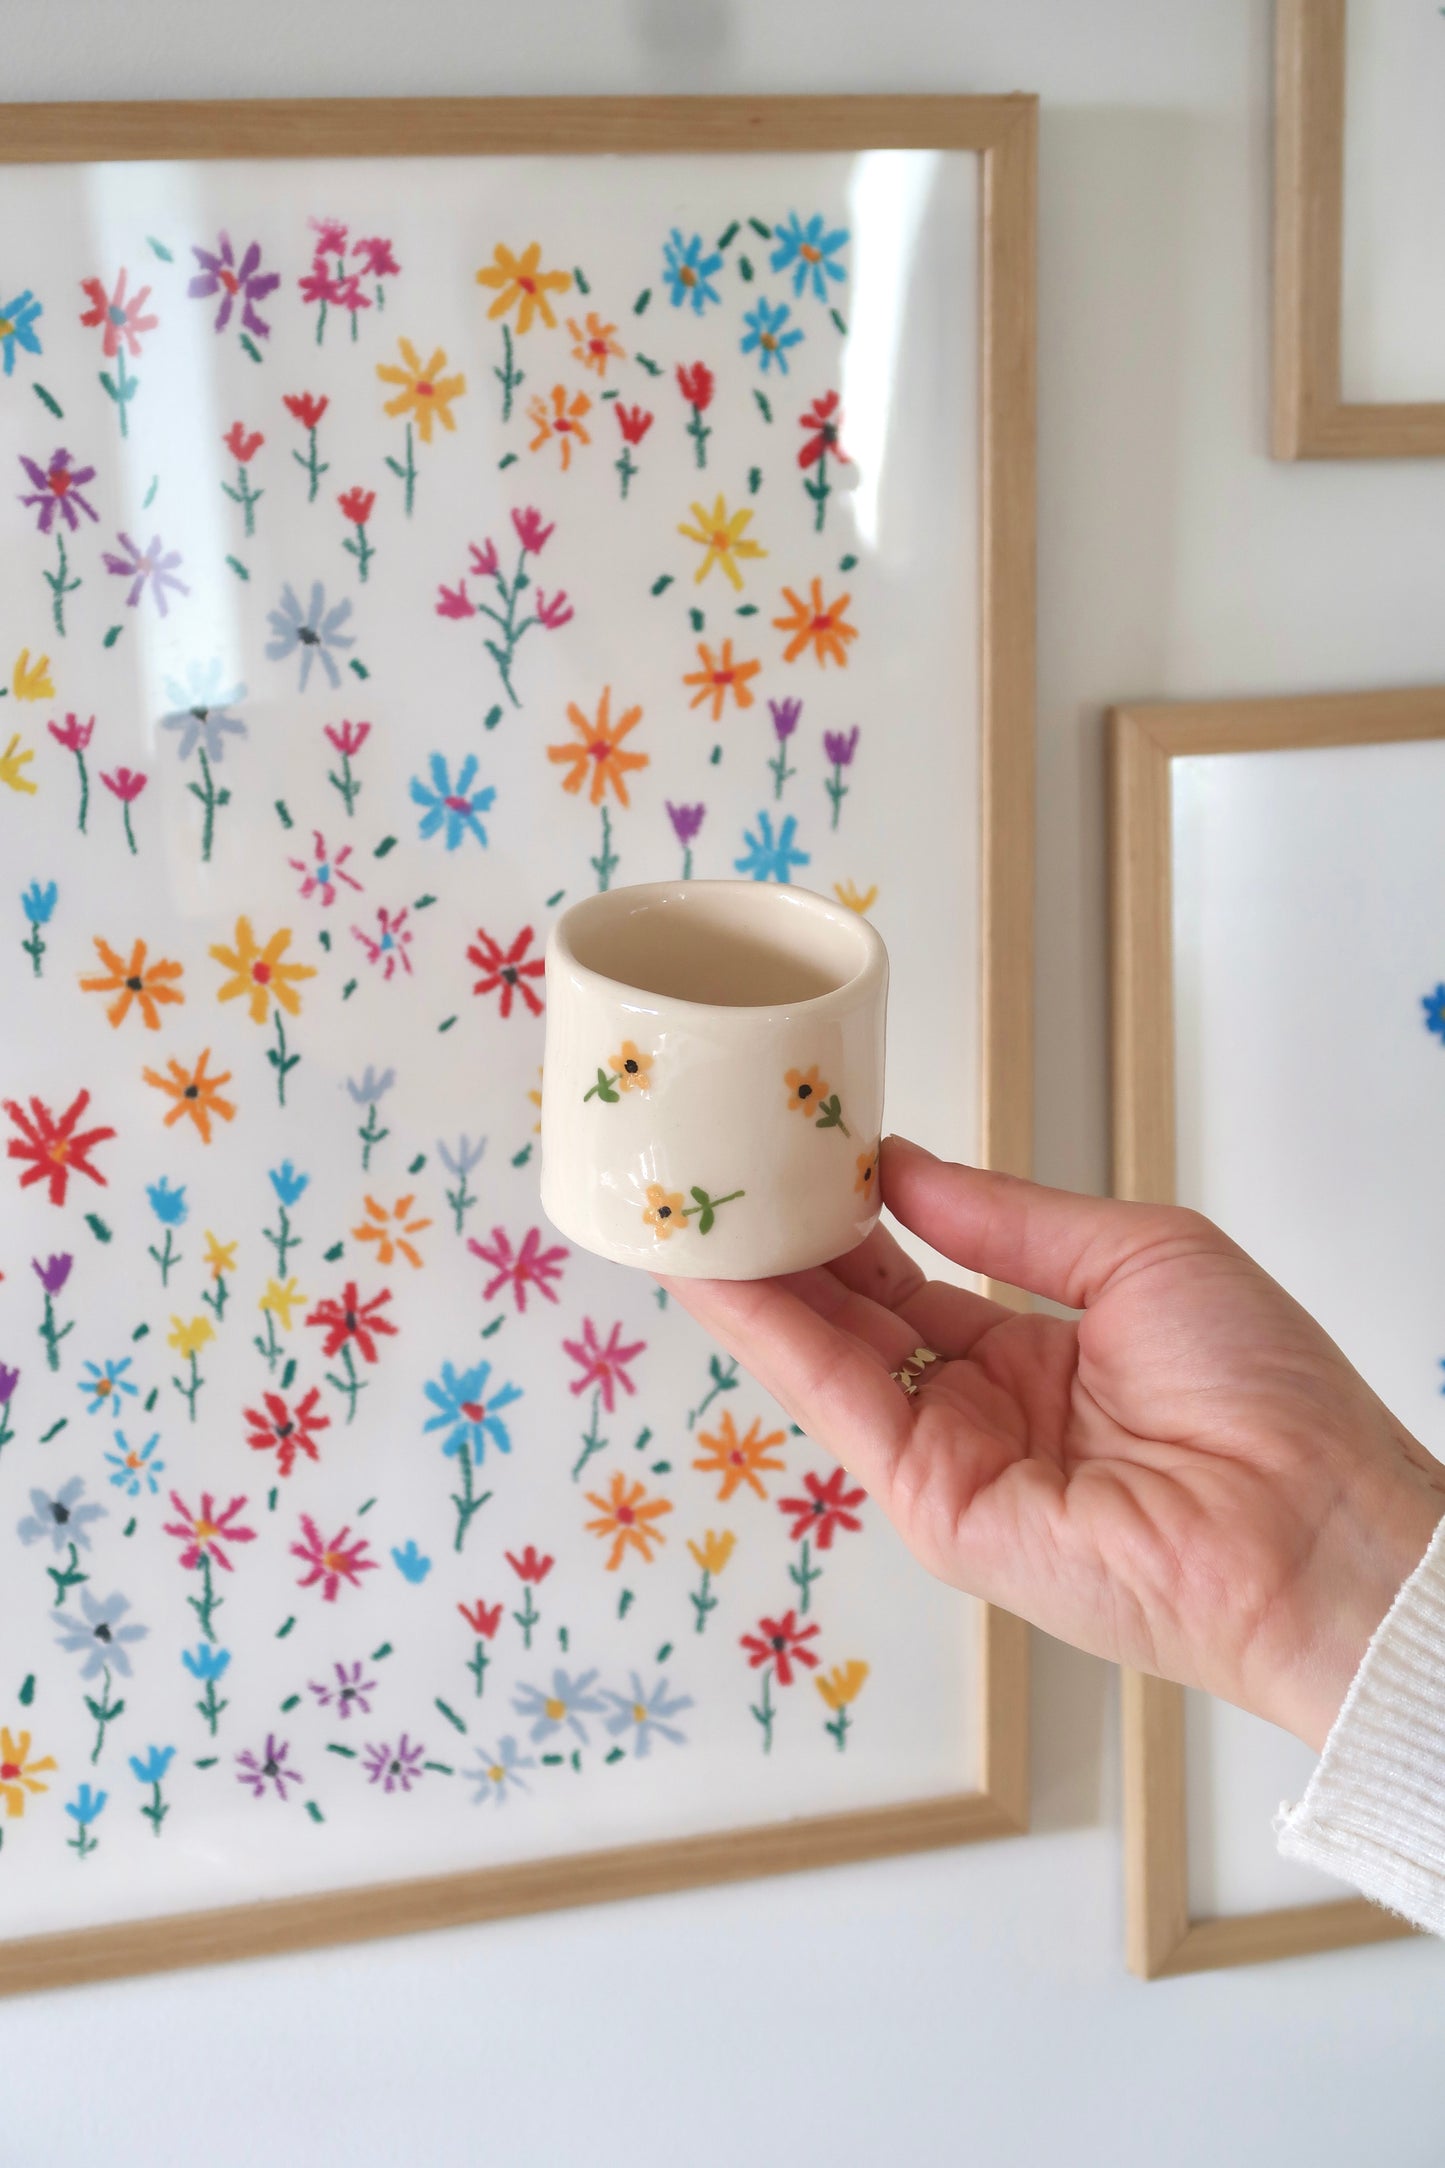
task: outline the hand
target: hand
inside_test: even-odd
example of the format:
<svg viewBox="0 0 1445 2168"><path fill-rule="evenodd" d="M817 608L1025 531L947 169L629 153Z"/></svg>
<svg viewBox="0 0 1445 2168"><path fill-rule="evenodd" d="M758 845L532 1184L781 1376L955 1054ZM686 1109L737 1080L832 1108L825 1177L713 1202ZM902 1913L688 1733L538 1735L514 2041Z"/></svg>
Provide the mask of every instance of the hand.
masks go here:
<svg viewBox="0 0 1445 2168"><path fill-rule="evenodd" d="M1082 1312L1074 1321L1024 1313L926 1276L882 1227L833 1265L762 1282L665 1281L669 1290L868 1490L930 1572L1098 1655L1210 1691L1322 1745L1369 1639L1445 1513L1445 1470L1404 1430L1311 1317L1211 1223L1189 1211L1091 1199L945 1163L902 1139L888 1139L881 1162L882 1198L903 1225L962 1266ZM938 1352L909 1398L890 1375L920 1345Z"/></svg>

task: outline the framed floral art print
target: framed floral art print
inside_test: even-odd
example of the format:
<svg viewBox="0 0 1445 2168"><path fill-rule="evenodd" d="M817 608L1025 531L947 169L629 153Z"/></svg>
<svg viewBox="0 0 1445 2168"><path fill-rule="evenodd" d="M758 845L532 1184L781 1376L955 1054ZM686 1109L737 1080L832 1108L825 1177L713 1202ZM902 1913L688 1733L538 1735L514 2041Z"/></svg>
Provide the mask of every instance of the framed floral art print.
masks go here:
<svg viewBox="0 0 1445 2168"><path fill-rule="evenodd" d="M1024 1631L928 1580L855 1485L639 1274L576 1253L544 1222L536 1190L543 944L552 914L591 890L685 873L809 885L873 919L894 960L889 1121L952 1153L1023 1172L1029 1163L1032 771L1034 107L1018 98L28 107L0 118L0 1484L0 1988L12 1991L803 1867L1020 1830L1027 1813ZM648 1077L617 1048L601 1110ZM871 1182L877 1137L829 1135ZM705 1214L656 1241L706 1243Z"/></svg>

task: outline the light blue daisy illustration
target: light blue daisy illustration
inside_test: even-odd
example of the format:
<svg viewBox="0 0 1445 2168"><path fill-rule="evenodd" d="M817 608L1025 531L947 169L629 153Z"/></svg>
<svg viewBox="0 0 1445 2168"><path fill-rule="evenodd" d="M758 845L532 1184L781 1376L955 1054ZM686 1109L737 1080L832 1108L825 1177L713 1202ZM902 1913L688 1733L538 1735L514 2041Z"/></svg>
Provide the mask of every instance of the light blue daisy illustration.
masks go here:
<svg viewBox="0 0 1445 2168"><path fill-rule="evenodd" d="M529 1787L518 1771L536 1767L535 1757L521 1756L515 1736L507 1735L500 1738L495 1752L479 1747L477 1765L462 1773L479 1788L472 1795L473 1805L494 1801L500 1806L504 1805L512 1789L527 1791Z"/></svg>
<svg viewBox="0 0 1445 2168"><path fill-rule="evenodd" d="M771 816L767 810L759 812L757 833L745 829L744 840L748 848L744 855L734 862L735 870L759 882L771 879L781 884L790 884L792 867L810 864L810 854L795 848L796 820L791 814L783 820L775 837Z"/></svg>
<svg viewBox="0 0 1445 2168"><path fill-rule="evenodd" d="M664 248L664 276L669 286L670 298L675 308L690 304L695 315L701 315L706 304L720 302L719 292L710 282L723 267L723 256L715 251L705 254L705 243L697 232L685 240L680 230L674 226Z"/></svg>
<svg viewBox="0 0 1445 2168"><path fill-rule="evenodd" d="M787 350L802 341L804 334L800 327L789 325L791 310L787 303L770 304L760 297L755 307L744 315L745 333L739 345L743 354L757 353L762 374L766 375L775 363L783 376L789 373Z"/></svg>
<svg viewBox="0 0 1445 2168"><path fill-rule="evenodd" d="M444 830L447 852L457 850L469 833L485 848L489 838L479 816L489 810L496 798L495 788L472 789L479 765L476 754L469 754L452 780L448 763L442 754L433 752L429 760L431 787L419 777L412 777L409 792L414 803L424 809L418 834L425 840Z"/></svg>
<svg viewBox="0 0 1445 2168"><path fill-rule="evenodd" d="M553 1671L550 1691L524 1682L518 1685L514 1693L513 1708L523 1720L531 1720L530 1740L536 1744L564 1728L569 1729L584 1747L590 1742L582 1714L606 1715L607 1701L595 1690L596 1668L574 1676L559 1667Z"/></svg>
<svg viewBox="0 0 1445 2168"><path fill-rule="evenodd" d="M335 652L355 646L354 636L342 630L352 613L352 602L348 597L328 608L324 583L313 581L305 609L289 581L284 583L279 606L267 613L273 636L265 650L268 660L282 661L297 653L300 658L299 691L306 691L314 660L319 659L331 690L340 685L340 671Z"/></svg>
<svg viewBox="0 0 1445 2168"><path fill-rule="evenodd" d="M614 1705L614 1713L606 1719L605 1727L610 1736L618 1738L629 1731L633 1737L635 1753L640 1758L648 1755L654 1733L672 1743L685 1744L686 1735L668 1720L694 1705L691 1695L668 1695L666 1677L660 1677L649 1693L644 1689L639 1674L635 1671L630 1674L631 1695L624 1695L607 1688L607 1697Z"/></svg>
<svg viewBox="0 0 1445 2168"><path fill-rule="evenodd" d="M152 1497L159 1491L158 1477L165 1471L165 1462L155 1456L160 1436L154 1433L142 1446L132 1448L123 1432L115 1430L115 1449L107 1450L104 1457L112 1472L108 1480L132 1499L146 1491Z"/></svg>
<svg viewBox="0 0 1445 2168"><path fill-rule="evenodd" d="M81 1366L85 1374L78 1382L80 1391L90 1396L88 1412L115 1411L123 1396L136 1397L139 1388L127 1376L132 1366L132 1359L128 1357L97 1363L89 1360Z"/></svg>
<svg viewBox="0 0 1445 2168"><path fill-rule="evenodd" d="M439 1379L425 1383L426 1399L439 1411L424 1424L424 1432L447 1431L442 1447L444 1454L455 1457L465 1447L478 1465L482 1462L488 1437L501 1453L510 1453L511 1441L507 1426L500 1420L499 1411L522 1398L522 1389L510 1383L488 1391L492 1365L485 1360L461 1370L444 1361Z"/></svg>
<svg viewBox="0 0 1445 2168"><path fill-rule="evenodd" d="M847 228L827 229L823 215L817 212L804 224L795 210L774 227L776 246L769 261L774 272L791 272L795 299L810 289L818 301L829 301L828 280L841 284L845 278L844 268L836 258L849 240Z"/></svg>

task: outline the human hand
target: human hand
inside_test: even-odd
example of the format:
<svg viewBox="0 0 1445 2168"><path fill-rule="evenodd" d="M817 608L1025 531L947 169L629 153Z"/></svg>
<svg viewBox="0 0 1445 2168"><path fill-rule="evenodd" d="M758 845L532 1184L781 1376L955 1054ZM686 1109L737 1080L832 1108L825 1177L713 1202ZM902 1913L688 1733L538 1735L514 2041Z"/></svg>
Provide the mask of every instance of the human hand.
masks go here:
<svg viewBox="0 0 1445 2168"><path fill-rule="evenodd" d="M929 1571L1095 1654L1221 1695L1321 1746L1369 1639L1445 1513L1445 1469L1408 1434L1309 1315L1214 1225L1191 1211L1092 1199L943 1162L903 1139L888 1139L880 1162L883 1201L922 1241L971 1270L1081 1311L1075 1321L1022 1313L926 1275L882 1226L833 1265L762 1282L665 1280L669 1290L867 1489ZM938 1353L909 1398L891 1376L920 1345Z"/></svg>

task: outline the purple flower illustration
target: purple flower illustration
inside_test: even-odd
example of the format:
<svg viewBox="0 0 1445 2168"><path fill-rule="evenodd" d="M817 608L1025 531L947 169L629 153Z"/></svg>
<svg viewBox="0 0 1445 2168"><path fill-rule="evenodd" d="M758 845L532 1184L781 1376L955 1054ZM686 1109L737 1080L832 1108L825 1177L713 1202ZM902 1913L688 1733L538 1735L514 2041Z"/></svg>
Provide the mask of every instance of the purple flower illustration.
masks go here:
<svg viewBox="0 0 1445 2168"><path fill-rule="evenodd" d="M785 783L796 771L787 762L787 742L796 732L802 710L802 701L796 697L780 700L768 699L773 728L778 742L778 750L768 764L775 780L775 801L781 799Z"/></svg>
<svg viewBox="0 0 1445 2168"><path fill-rule="evenodd" d="M68 451L62 447L57 449L44 467L22 454L19 461L33 487L33 493L20 496L20 503L37 508L37 525L40 533L50 535L58 512L72 533L79 527L77 509L94 522L100 517L83 494L83 487L95 478L95 467L76 468Z"/></svg>
<svg viewBox="0 0 1445 2168"><path fill-rule="evenodd" d="M682 879L691 878L692 860L692 846L703 824L706 809L704 804L674 806L670 801L666 801L666 809L676 837L684 852Z"/></svg>
<svg viewBox="0 0 1445 2168"><path fill-rule="evenodd" d="M243 330L261 338L269 337L270 326L256 311L255 304L265 299L280 284L280 274L260 272L261 248L254 240L237 263L229 235L223 231L218 236L218 251L212 252L192 244L192 252L202 268L188 283L188 295L193 298L221 297L213 329L222 334L229 325L236 300L241 300Z"/></svg>
<svg viewBox="0 0 1445 2168"><path fill-rule="evenodd" d="M338 1661L333 1663L334 1680L308 1682L310 1690L323 1708L334 1708L342 1719L348 1718L357 1710L370 1714L370 1702L366 1697L375 1691L376 1679L363 1679L363 1663L359 1660L349 1664Z"/></svg>
<svg viewBox="0 0 1445 2168"><path fill-rule="evenodd" d="M7 1406L17 1390L20 1376L17 1368L0 1362L0 1407Z"/></svg>
<svg viewBox="0 0 1445 2168"><path fill-rule="evenodd" d="M238 1781L251 1786L253 1798L264 1797L268 1783L274 1785L277 1796L285 1800L287 1783L299 1785L303 1780L301 1773L286 1765L290 1742L278 1742L274 1734L268 1732L263 1750L259 1754L247 1749L236 1756Z"/></svg>
<svg viewBox="0 0 1445 2168"><path fill-rule="evenodd" d="M849 792L842 780L843 769L851 765L861 736L859 726L855 725L846 734L838 731L825 731L822 738L825 752L833 767L833 775L825 780L825 787L832 802L831 828L837 829L842 800Z"/></svg>
<svg viewBox="0 0 1445 2168"><path fill-rule="evenodd" d="M52 1254L44 1265L37 1259L32 1259L32 1268L36 1273L46 1294L52 1296L60 1292L68 1280L73 1264L73 1257L69 1254Z"/></svg>
<svg viewBox="0 0 1445 2168"><path fill-rule="evenodd" d="M157 534L143 553L127 534L119 531L117 539L126 555L122 557L107 551L102 558L107 571L114 575L131 578L132 583L126 599L126 606L136 607L148 581L160 615L164 618L168 614L167 589L174 589L183 594L189 594L190 588L176 576L175 569L182 561L179 551L163 552L162 540Z"/></svg>
<svg viewBox="0 0 1445 2168"><path fill-rule="evenodd" d="M424 1748L422 1744L411 1745L403 1731L394 1749L388 1744L368 1745L365 1751L367 1775L372 1784L381 1783L385 1792L390 1793L398 1789L408 1793L414 1782L419 1781L423 1773Z"/></svg>

